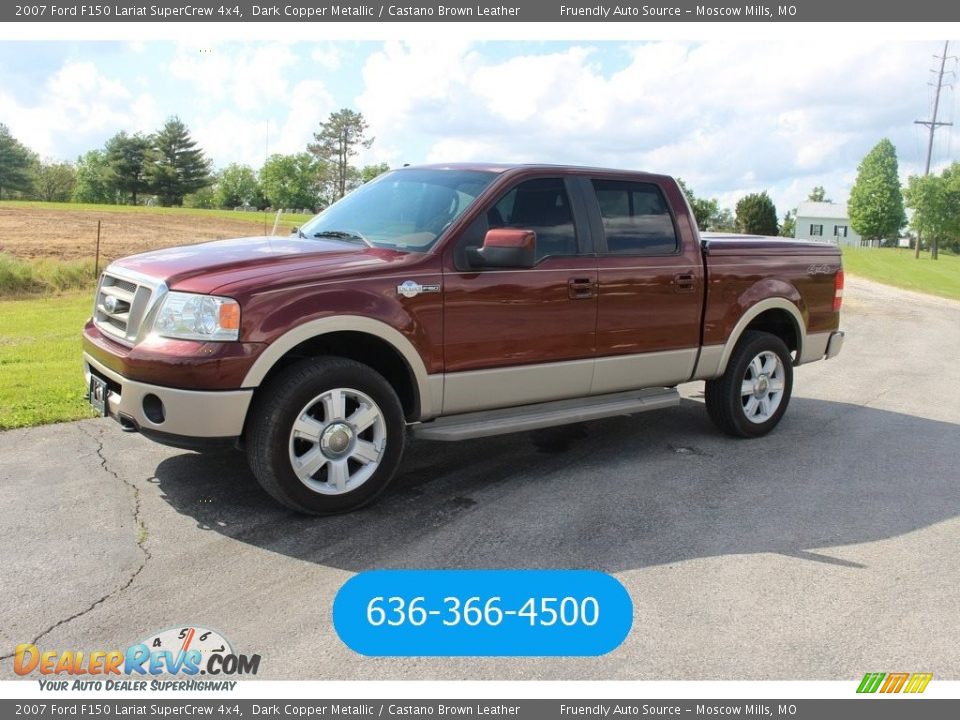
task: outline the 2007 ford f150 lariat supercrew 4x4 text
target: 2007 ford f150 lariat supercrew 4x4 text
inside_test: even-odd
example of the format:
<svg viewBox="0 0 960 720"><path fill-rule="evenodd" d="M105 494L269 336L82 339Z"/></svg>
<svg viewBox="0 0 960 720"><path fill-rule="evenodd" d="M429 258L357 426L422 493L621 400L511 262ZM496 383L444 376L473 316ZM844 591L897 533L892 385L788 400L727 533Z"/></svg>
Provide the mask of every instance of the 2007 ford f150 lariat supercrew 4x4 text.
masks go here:
<svg viewBox="0 0 960 720"><path fill-rule="evenodd" d="M433 440L457 440L539 428L678 405L677 384L704 379L707 412L721 431L750 438L773 430L788 407L794 366L834 356L842 347L839 319L843 282L840 252L828 244L749 236L700 235L679 184L664 175L576 167L473 165L418 166L391 171L349 194L287 237L261 237L219 241L140 254L110 264L100 280L93 315L84 330L84 358L91 403L101 412L157 441L186 449L226 443L243 447L258 481L280 503L302 512L323 514L352 510L376 498L398 470L408 434Z"/></svg>

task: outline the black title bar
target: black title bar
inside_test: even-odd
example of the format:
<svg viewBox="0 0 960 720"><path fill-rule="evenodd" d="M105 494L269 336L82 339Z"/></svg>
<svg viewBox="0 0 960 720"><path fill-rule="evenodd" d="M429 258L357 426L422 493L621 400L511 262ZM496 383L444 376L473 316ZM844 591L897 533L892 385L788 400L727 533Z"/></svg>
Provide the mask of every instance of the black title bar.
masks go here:
<svg viewBox="0 0 960 720"><path fill-rule="evenodd" d="M696 2L689 0L669 0L662 2L591 2L587 0L474 0L470 2L428 0L389 2L298 0L291 2L257 2L225 0L201 0L194 2L142 2L86 3L62 1L3 4L0 8L0 22L303 22L326 23L359 22L631 22L948 22L960 20L960 3L940 0L913 0L909 3L884 0L865 2L826 0L788 0L783 3Z"/></svg>

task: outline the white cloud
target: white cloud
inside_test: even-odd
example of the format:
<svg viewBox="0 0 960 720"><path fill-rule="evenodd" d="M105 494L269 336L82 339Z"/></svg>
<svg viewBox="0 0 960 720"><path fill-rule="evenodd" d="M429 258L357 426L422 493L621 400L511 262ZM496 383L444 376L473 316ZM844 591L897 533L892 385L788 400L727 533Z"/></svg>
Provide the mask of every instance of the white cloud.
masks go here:
<svg viewBox="0 0 960 720"><path fill-rule="evenodd" d="M311 59L324 70L335 71L340 68L342 61L342 54L339 48L335 45L324 45L315 49L311 53Z"/></svg>
<svg viewBox="0 0 960 720"><path fill-rule="evenodd" d="M294 153L303 151L309 142L313 142L313 133L318 130L320 119L326 119L337 107L336 102L324 83L318 80L306 80L298 83L292 91L286 119L279 131L279 136L276 141L276 152Z"/></svg>
<svg viewBox="0 0 960 720"><path fill-rule="evenodd" d="M228 45L199 47L194 44L181 44L169 66L170 74L182 82L187 90L196 93L200 101L217 104L229 102L240 110L249 111L262 110L265 104L283 102L289 94L290 83L289 76L296 69L297 57L286 43L271 43L262 45Z"/></svg>
<svg viewBox="0 0 960 720"><path fill-rule="evenodd" d="M425 43L390 42L367 59L364 71L365 88L356 102L371 124L382 152L400 158L411 137L428 138L427 161L482 160L565 162L638 168L684 176L699 194L734 199L745 192L767 189L784 208L802 199L813 184L824 184L835 199L843 200L861 158L881 137L890 136L899 147L904 169L914 168L912 119L924 109L929 52L926 44L853 41L841 44L806 37L769 42L712 41L700 43L658 42L627 46L615 71L605 70L602 60L611 66L611 46L574 46L562 50L494 59L484 49L453 42Z"/></svg>
<svg viewBox="0 0 960 720"><path fill-rule="evenodd" d="M325 117L335 108L335 101L322 81L310 80L301 82L294 86L285 120L279 123L275 120L243 113L231 108L224 108L209 116L205 116L195 121L191 126L192 135L217 166L221 167L233 162L239 162L259 169L268 154L282 153L290 154L304 151L318 125L318 118Z"/></svg>
<svg viewBox="0 0 960 720"><path fill-rule="evenodd" d="M135 131L141 129L141 121L156 118L155 106L150 94L142 93L134 98L126 86L103 75L91 61L71 61L66 63L47 80L44 87L30 99L36 102L25 102L5 93L0 95L0 105L7 109L8 123L12 133L29 147L42 156L61 157L61 144L64 136L74 141L85 138L98 138L89 145L93 148L102 144L101 136L125 129Z"/></svg>

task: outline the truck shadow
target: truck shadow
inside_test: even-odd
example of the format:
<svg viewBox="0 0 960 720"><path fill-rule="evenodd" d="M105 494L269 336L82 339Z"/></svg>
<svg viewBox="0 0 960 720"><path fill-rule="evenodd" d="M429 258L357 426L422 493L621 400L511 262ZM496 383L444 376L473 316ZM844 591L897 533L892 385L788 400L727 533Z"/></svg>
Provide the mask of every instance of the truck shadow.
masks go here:
<svg viewBox="0 0 960 720"><path fill-rule="evenodd" d="M960 510L960 484L957 479L958 425L850 404L795 398L781 427L768 437L752 441L734 440L717 434L697 400L686 400L674 411L610 419L549 430L457 443L414 442L409 448L400 475L376 505L348 515L325 518L302 517L278 507L256 484L241 453L176 455L161 462L154 476L165 499L176 511L195 519L198 527L280 554L350 571L378 568L432 568L585 567L614 572L702 557L767 552L856 568L861 566L815 549L891 538L956 516Z"/></svg>

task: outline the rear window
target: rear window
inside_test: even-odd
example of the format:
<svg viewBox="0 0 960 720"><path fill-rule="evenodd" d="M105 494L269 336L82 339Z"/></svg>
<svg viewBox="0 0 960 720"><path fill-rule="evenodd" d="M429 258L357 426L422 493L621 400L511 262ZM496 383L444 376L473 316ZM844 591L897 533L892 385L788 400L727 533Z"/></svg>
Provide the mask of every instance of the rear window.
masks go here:
<svg viewBox="0 0 960 720"><path fill-rule="evenodd" d="M594 180L593 184L602 218L608 253L630 255L663 255L677 252L679 245L676 229L665 199L657 186L649 183L609 180Z"/></svg>

